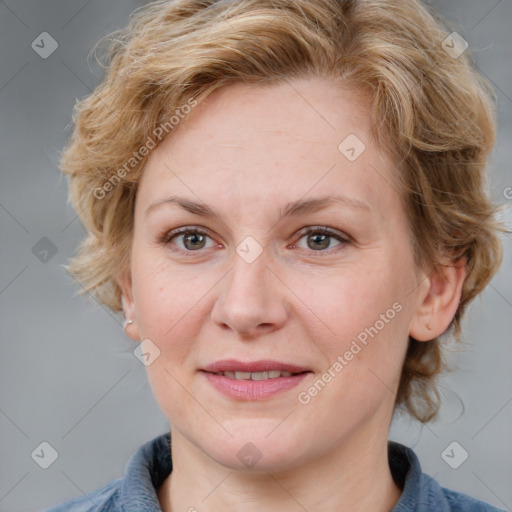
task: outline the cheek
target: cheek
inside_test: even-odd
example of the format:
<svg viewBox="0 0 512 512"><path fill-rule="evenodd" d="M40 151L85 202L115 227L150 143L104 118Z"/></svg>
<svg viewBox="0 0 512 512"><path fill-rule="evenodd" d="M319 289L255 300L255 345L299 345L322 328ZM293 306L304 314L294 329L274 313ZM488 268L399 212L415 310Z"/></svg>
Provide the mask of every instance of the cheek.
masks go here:
<svg viewBox="0 0 512 512"><path fill-rule="evenodd" d="M405 268L389 261L384 264L361 266L355 271L340 272L338 277L317 281L317 286L303 288L304 297L328 328L323 327L324 336L318 336L320 331L311 330L310 335L325 357L325 378L332 381L326 385L332 390L325 395L348 407L360 407L361 401L376 404L387 395L391 396L400 376L402 360L407 346L409 313L407 309L407 281Z"/></svg>
<svg viewBox="0 0 512 512"><path fill-rule="evenodd" d="M191 273L177 272L167 264L154 265L135 275L133 283L138 322L142 339L151 339L158 347L160 354L146 369L148 377L153 393L163 412L174 421L178 418L187 417L187 411L193 410L197 405L191 395L184 391L193 389L194 362L198 351L197 340L201 338L200 331L205 322L206 306L205 294L211 287L204 275L193 277Z"/></svg>
<svg viewBox="0 0 512 512"><path fill-rule="evenodd" d="M181 338L174 333L184 331L191 332L191 328L195 325L200 326L197 317L202 299L213 284L208 282L208 274L199 271L193 272L173 267L166 262L144 264L143 259L134 257L132 267L133 291L137 314L137 320L142 336L162 342Z"/></svg>
<svg viewBox="0 0 512 512"><path fill-rule="evenodd" d="M351 269L343 269L323 275L306 275L299 279L290 277L290 282L294 282L294 290L305 305L310 308L308 315L315 324L322 323L327 332L331 332L333 345L341 348L362 333L361 337L364 338L365 329L372 327L377 322L378 331L393 331L389 328L392 324L395 331L399 324L403 331L403 324L396 310L403 309L405 282L400 276L403 272L395 272L390 265L374 262L374 264L360 265Z"/></svg>

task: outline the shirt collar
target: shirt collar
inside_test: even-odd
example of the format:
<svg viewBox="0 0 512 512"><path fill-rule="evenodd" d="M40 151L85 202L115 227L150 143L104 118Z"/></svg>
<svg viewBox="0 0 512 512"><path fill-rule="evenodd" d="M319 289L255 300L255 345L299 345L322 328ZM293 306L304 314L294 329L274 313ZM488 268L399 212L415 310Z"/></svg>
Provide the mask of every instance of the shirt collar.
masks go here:
<svg viewBox="0 0 512 512"><path fill-rule="evenodd" d="M392 476L395 482L402 492L399 500L391 512L406 512L417 511L420 497L424 493L422 488L425 484L419 460L413 450L403 445L393 441L388 441L388 456L389 464Z"/></svg>
<svg viewBox="0 0 512 512"><path fill-rule="evenodd" d="M163 483L172 470L172 464L170 440L170 433L166 433L144 444L130 459L126 467L121 493L122 510L131 511L150 512L161 511L161 509L156 491Z"/></svg>

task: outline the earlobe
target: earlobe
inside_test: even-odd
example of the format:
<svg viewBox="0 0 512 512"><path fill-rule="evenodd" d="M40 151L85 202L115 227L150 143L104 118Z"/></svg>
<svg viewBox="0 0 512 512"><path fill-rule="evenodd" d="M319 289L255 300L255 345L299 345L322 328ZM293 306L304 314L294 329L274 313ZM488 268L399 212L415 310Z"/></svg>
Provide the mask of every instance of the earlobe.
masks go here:
<svg viewBox="0 0 512 512"><path fill-rule="evenodd" d="M121 274L117 280L121 290L121 299L122 307L125 319L123 325L124 332L132 339L136 341L140 341L140 334L136 317L135 304L132 291L131 278L128 271L126 271Z"/></svg>
<svg viewBox="0 0 512 512"><path fill-rule="evenodd" d="M456 312L460 302L464 280L466 276L466 261L464 257L459 261L446 264L439 263L425 280L424 286L419 289L417 309L411 322L409 335L418 341L429 341L443 334L449 326Z"/></svg>

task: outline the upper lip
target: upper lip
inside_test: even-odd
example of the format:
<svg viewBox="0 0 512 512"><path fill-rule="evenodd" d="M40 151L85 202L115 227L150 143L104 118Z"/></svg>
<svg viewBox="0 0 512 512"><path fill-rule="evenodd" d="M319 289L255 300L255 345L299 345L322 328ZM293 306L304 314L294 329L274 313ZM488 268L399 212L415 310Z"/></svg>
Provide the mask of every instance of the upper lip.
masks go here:
<svg viewBox="0 0 512 512"><path fill-rule="evenodd" d="M311 371L308 368L288 363L272 360L245 361L245 362L232 359L217 361L206 366L201 370L212 373L219 373L227 371L232 372L240 371L245 372L251 372L280 371L285 371L293 373L299 373L307 371Z"/></svg>

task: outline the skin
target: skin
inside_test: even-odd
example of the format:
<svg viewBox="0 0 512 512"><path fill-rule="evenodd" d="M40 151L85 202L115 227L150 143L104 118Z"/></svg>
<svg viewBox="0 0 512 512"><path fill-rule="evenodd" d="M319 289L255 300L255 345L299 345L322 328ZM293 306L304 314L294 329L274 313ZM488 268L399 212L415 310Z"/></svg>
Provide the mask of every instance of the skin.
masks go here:
<svg viewBox="0 0 512 512"><path fill-rule="evenodd" d="M133 321L126 333L135 340L151 339L161 353L146 370L158 403L172 426L172 454L174 469L158 492L162 510L239 511L267 510L390 511L402 492L393 482L387 459L387 441L396 392L409 335L421 341L432 339L446 330L458 306L465 272L464 265L420 269L415 266L407 217L397 191L391 186L396 168L371 140L368 102L333 82L310 77L275 86L230 85L214 92L150 155L138 190L130 267L119 276L125 316ZM244 401L226 397L213 388L198 370L211 362L229 358L244 360L273 359L305 366L313 372L296 388L261 401ZM308 389L350 348L352 341L397 302L402 308L307 405L298 402L298 393ZM289 202L339 194L366 204L366 208L337 203L322 210L280 219L279 213ZM191 213L177 205L164 204L146 213L148 207L173 194L206 204L220 212L221 219ZM190 249L182 235L161 243L158 236L184 226L199 227L208 233L202 247ZM367 149L352 163L337 148L349 134L356 134ZM317 249L318 235L303 235L303 228L327 226L350 242L327 238L328 245ZM237 254L236 247L250 235L264 251L250 264ZM262 457L249 469L236 455L248 441L257 448Z"/></svg>

